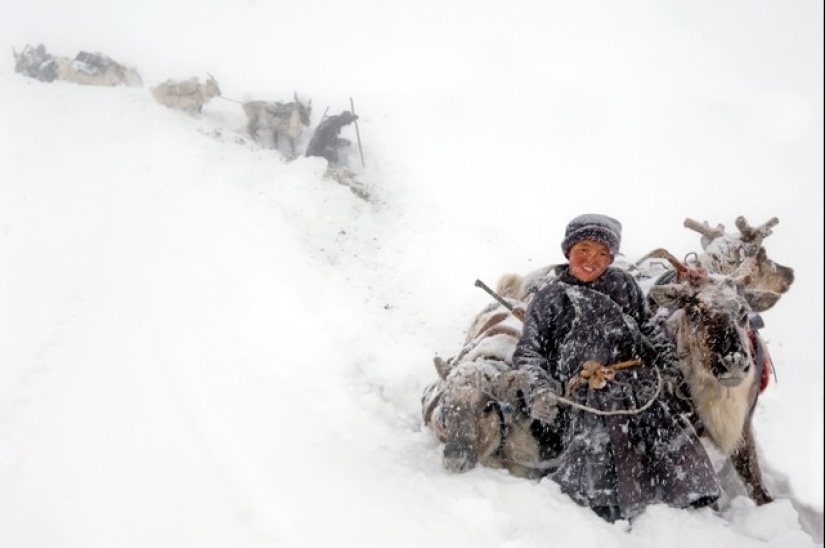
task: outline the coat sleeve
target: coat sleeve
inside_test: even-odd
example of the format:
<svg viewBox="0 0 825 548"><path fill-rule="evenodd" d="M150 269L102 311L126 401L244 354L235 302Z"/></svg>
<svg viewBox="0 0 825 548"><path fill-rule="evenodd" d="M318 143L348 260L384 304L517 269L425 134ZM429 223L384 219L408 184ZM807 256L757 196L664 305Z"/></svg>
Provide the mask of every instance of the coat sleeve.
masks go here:
<svg viewBox="0 0 825 548"><path fill-rule="evenodd" d="M524 396L528 405L536 394L549 390L557 391L559 381L553 381L555 368L550 361L550 357L554 355L556 341L554 335L557 313L553 306L548 291L541 291L531 302L526 312L522 334L513 355L513 368L527 372L528 378Z"/></svg>

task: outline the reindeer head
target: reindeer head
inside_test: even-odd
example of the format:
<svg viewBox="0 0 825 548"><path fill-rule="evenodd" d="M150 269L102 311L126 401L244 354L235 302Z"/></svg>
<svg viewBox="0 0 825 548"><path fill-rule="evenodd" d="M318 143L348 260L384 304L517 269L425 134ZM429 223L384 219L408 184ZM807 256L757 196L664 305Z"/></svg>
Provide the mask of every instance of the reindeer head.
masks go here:
<svg viewBox="0 0 825 548"><path fill-rule="evenodd" d="M677 282L652 286L649 294L658 305L675 311L668 320L668 330L676 339L677 349L683 369L693 370L697 367L709 372L724 386L736 386L744 380L754 362L748 334L750 313L763 311L773 306L779 297L778 293L749 287L754 281L755 261L751 259L745 261L732 276L727 276L688 269L671 256L667 257L677 270Z"/></svg>
<svg viewBox="0 0 825 548"><path fill-rule="evenodd" d="M740 234L730 234L725 232L725 227L720 224L712 229L707 221L701 223L689 218L685 220L684 225L702 235L701 244L704 252L699 258L701 265L710 272L727 275L733 275L746 259L754 259L756 263L756 271L752 274L754 287L782 294L789 289L794 280L794 270L769 260L762 243L765 238L772 234L772 228L778 224L779 220L775 217L756 227L752 227L743 216L739 216L735 222Z"/></svg>
<svg viewBox="0 0 825 548"><path fill-rule="evenodd" d="M468 332L467 342L459 355L446 361L436 356L434 363L440 378L438 398L430 398L430 405L425 406L424 420L433 427L440 441L444 442L443 464L450 472L465 472L480 462L486 463L502 441L498 401L514 402L514 393L524 381L504 373L516 373L510 370L512 354L521 334L521 322L512 311L508 311L497 301L484 308L473 321Z"/></svg>
<svg viewBox="0 0 825 548"><path fill-rule="evenodd" d="M305 126L309 126L310 122L311 110L311 99L305 104L301 102L297 95L297 90L294 95L295 102L298 108L301 124Z"/></svg>
<svg viewBox="0 0 825 548"><path fill-rule="evenodd" d="M15 72L24 74L42 81L53 81L56 77L57 65L53 56L47 53L44 45L40 44L36 47L27 44L19 54L13 47L12 49L15 61Z"/></svg>
<svg viewBox="0 0 825 548"><path fill-rule="evenodd" d="M211 73L207 73L208 78L204 85L204 96L210 99L221 95L221 91L217 81Z"/></svg>
<svg viewBox="0 0 825 548"><path fill-rule="evenodd" d="M495 408L495 401L488 395L479 390L476 386L466 385L464 386L453 386L445 394L441 403L441 423L443 427L444 444L443 463L446 469L451 472L464 472L471 469L488 453L497 447L500 440L499 420Z"/></svg>

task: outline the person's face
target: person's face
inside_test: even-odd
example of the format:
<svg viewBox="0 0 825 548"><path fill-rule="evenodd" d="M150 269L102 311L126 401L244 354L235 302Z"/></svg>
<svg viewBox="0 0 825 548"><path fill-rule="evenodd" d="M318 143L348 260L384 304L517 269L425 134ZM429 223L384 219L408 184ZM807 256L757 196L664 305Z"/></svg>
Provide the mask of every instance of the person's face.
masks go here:
<svg viewBox="0 0 825 548"><path fill-rule="evenodd" d="M574 245L571 249L569 255L569 269L571 274L580 281L587 283L593 281L603 274L612 261L612 258L606 246L598 242L590 240L582 240Z"/></svg>

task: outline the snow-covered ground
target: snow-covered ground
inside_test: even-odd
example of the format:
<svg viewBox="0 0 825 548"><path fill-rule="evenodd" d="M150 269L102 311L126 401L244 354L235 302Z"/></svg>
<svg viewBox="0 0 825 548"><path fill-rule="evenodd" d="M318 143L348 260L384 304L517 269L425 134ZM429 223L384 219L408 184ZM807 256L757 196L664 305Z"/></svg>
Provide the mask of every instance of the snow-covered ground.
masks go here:
<svg viewBox="0 0 825 548"><path fill-rule="evenodd" d="M737 2L597 3L536 2L519 9L494 2L307 4L276 7L265 2L115 3L4 2L3 37L18 49L42 41L53 54L72 56L80 49L99 51L140 70L144 88L97 88L61 82L46 84L15 74L10 54L0 72L0 547L446 546L799 547L823 543L823 6L810 3ZM437 378L431 358L456 354L471 318L491 300L472 283L478 278L491 285L506 271L524 272L563 259L559 245L566 221L584 211L611 214L624 223L623 251L630 260L663 245L679 256L700 249L698 235L681 226L686 217L732 226L738 214L757 224L776 216L781 221L765 244L771 258L796 270L794 287L763 318L778 376L761 398L754 422L766 481L778 501L756 509L722 467L728 490L720 513L651 507L633 524L609 524L569 500L549 481L534 483L488 468L452 476L442 468L438 441L420 422L422 388ZM328 106L330 115L356 105L366 166L361 166L353 125L341 133L354 142L347 161L372 198L368 201L324 176L325 160L306 157L287 163L275 152L249 142L241 107L231 100L214 99L195 117L160 107L146 90L153 82L213 72L227 99L290 100L294 92L312 100L314 126ZM279 21L300 20L295 30Z"/></svg>

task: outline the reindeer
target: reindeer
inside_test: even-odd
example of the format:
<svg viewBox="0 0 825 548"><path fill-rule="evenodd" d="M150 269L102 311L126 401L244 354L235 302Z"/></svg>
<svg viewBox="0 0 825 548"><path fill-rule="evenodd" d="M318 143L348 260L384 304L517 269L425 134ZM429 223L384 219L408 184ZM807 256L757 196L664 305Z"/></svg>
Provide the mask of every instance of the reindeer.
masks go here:
<svg viewBox="0 0 825 548"><path fill-rule="evenodd" d="M20 73L44 82L51 82L58 78L57 70L58 64L56 58L47 52L44 45L40 44L36 48L27 44L19 54L12 46L12 50L15 62L15 72Z"/></svg>
<svg viewBox="0 0 825 548"><path fill-rule="evenodd" d="M258 130L268 130L272 132L274 147L280 151L279 140L280 136L285 136L289 144L289 158L296 158L296 141L304 128L310 124L311 100L305 105L299 99L296 92L294 96L294 101L289 103L257 101L243 102L242 107L248 119L247 129L254 141L259 139Z"/></svg>
<svg viewBox="0 0 825 548"><path fill-rule="evenodd" d="M704 435L728 457L745 485L751 498L759 505L773 501L764 484L757 456L751 421L759 393L763 364L756 359L757 352L750 334L750 313L766 311L777 302L781 295L775 291L752 288L758 269L756 259L748 258L729 276L710 273L702 269L690 270L667 251L660 248L648 256L667 259L676 269L676 282L653 285L649 294L659 305L672 311L666 321L667 330L675 341L677 354L692 408L692 423L700 435Z"/></svg>
<svg viewBox="0 0 825 548"><path fill-rule="evenodd" d="M792 269L774 262L768 258L762 243L765 238L772 234L772 228L780 222L775 216L757 227L752 227L742 215L734 220L740 234L726 234L724 225L718 224L715 228L711 228L707 221L700 223L688 217L684 222L684 226L702 235L700 242L704 253L697 256L698 265L710 272L731 275L748 257L756 260L756 270L753 282L755 287L783 294L789 289L794 280L794 273Z"/></svg>
<svg viewBox="0 0 825 548"><path fill-rule="evenodd" d="M446 361L439 357L433 359L440 379L426 388L422 400L423 424L432 427L439 441L444 442L443 463L448 472L465 472L479 463L486 467L506 469L515 476L536 479L545 474L537 443L530 431L530 420L520 409L518 390L522 383L521 372L512 369L512 355L521 333L521 322L518 310L509 311L496 301L487 306L477 315L468 331L464 348L457 356ZM518 306L518 301L510 300L513 305Z"/></svg>
<svg viewBox="0 0 825 548"><path fill-rule="evenodd" d="M205 83L201 84L196 76L183 81L175 81L170 79L150 89L152 96L158 103L170 108L182 110L191 114L202 112L202 106L213 98L222 95L217 80L207 72L208 78Z"/></svg>

